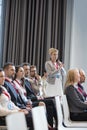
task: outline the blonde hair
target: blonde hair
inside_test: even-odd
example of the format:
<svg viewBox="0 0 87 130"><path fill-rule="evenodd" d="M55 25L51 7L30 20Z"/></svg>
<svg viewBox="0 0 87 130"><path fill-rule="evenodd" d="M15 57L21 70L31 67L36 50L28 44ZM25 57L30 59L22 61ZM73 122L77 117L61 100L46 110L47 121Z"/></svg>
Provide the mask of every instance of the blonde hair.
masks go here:
<svg viewBox="0 0 87 130"><path fill-rule="evenodd" d="M69 86L70 85L74 85L75 81L75 74L76 70L79 70L77 69L70 69L67 74L65 85L65 87Z"/></svg>
<svg viewBox="0 0 87 130"><path fill-rule="evenodd" d="M50 56L53 52L57 52L58 54L58 50L54 48L50 48L49 51Z"/></svg>

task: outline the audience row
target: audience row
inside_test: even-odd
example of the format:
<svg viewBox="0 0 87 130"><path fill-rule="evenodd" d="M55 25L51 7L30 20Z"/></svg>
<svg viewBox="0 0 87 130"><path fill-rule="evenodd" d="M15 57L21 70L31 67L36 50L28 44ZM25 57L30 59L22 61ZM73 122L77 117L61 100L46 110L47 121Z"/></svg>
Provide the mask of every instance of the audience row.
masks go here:
<svg viewBox="0 0 87 130"><path fill-rule="evenodd" d="M55 105L54 100L54 98L44 98L44 97L41 90L43 90L42 87L41 77L36 73L36 66L29 66L29 64L23 64L15 67L13 63L6 63L3 68L5 70L1 70L0 73L1 74L0 78L2 82L0 84L1 93L0 95L1 103L0 107L3 109L0 109L0 110L6 109L2 112L1 110L0 112L1 113L3 114L1 116L5 116L9 114L10 113L14 112L21 111L25 113L27 123L30 128L33 129L32 116L32 112L31 114L32 107L34 107L38 105L44 105L46 107L47 113L47 117L48 123L50 127L53 127L53 118L54 118L56 122L56 127L57 125L57 117ZM3 84L3 88L2 86Z"/></svg>

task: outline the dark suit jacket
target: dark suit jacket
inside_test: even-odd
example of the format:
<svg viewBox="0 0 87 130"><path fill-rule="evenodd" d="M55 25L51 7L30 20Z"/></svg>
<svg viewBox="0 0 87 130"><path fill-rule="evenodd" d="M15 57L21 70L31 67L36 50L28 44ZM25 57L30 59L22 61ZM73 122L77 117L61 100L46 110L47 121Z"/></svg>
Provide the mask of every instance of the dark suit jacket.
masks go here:
<svg viewBox="0 0 87 130"><path fill-rule="evenodd" d="M5 89L6 88L9 93L11 97L11 99L15 104L16 105L21 108L26 108L26 107L23 101L20 96L16 91L15 89L9 81L5 81L4 84Z"/></svg>
<svg viewBox="0 0 87 130"><path fill-rule="evenodd" d="M79 89L76 89L73 85L69 85L71 86L66 87L65 92L68 102L70 110L70 112L76 113L83 112L85 112L83 111L87 109L87 103L85 103L85 99L83 95L77 90Z"/></svg>
<svg viewBox="0 0 87 130"><path fill-rule="evenodd" d="M27 98L33 100L31 101L36 101L37 99L36 95L35 94L32 89L31 83L26 79L25 78L25 83L24 81L26 92L27 90Z"/></svg>

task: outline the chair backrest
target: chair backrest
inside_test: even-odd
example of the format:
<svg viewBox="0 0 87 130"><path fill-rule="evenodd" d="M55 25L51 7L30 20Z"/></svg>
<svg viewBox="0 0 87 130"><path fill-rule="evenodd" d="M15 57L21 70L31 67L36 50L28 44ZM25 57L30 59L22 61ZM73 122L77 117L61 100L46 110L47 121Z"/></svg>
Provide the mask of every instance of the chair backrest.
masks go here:
<svg viewBox="0 0 87 130"><path fill-rule="evenodd" d="M61 100L59 96L57 96L55 97L56 107L58 120L58 127L60 125L61 127L63 118L62 112L61 101Z"/></svg>
<svg viewBox="0 0 87 130"><path fill-rule="evenodd" d="M48 130L48 126L47 122L46 115L45 107L43 106L37 106L39 107L32 108L32 114L34 127L34 130Z"/></svg>
<svg viewBox="0 0 87 130"><path fill-rule="evenodd" d="M67 128L72 127L73 127L77 129L78 128L84 128L82 129L87 128L87 121L72 121L70 118L70 113L68 104L67 100L66 95L63 95L62 98L62 102L63 112L64 118L63 122L64 126L69 127Z"/></svg>
<svg viewBox="0 0 87 130"><path fill-rule="evenodd" d="M62 96L63 94L63 90L62 86L58 86L60 87L58 88L59 94L57 95Z"/></svg>
<svg viewBox="0 0 87 130"><path fill-rule="evenodd" d="M10 130L27 130L26 120L25 117L24 113L20 112L16 112L18 113L14 113L7 116L6 119L7 129Z"/></svg>
<svg viewBox="0 0 87 130"><path fill-rule="evenodd" d="M62 98L62 102L63 112L65 122L66 120L70 120L70 115L69 108L66 96L67 95L63 95Z"/></svg>
<svg viewBox="0 0 87 130"><path fill-rule="evenodd" d="M7 126L0 126L0 130L7 130Z"/></svg>

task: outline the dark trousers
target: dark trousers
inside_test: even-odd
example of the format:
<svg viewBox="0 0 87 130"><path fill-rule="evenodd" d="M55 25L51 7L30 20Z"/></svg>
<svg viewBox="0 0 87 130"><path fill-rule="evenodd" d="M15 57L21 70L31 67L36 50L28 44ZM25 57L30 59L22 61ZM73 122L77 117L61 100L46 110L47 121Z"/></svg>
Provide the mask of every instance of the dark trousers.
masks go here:
<svg viewBox="0 0 87 130"><path fill-rule="evenodd" d="M56 125L57 128L58 119L57 121L57 113L56 108L55 101L54 97L53 99L47 98L49 99L44 99L44 101L46 105L47 112L48 118L48 122L53 128L53 117L54 117Z"/></svg>
<svg viewBox="0 0 87 130"><path fill-rule="evenodd" d="M0 117L0 126L5 126L6 124L5 117Z"/></svg>
<svg viewBox="0 0 87 130"><path fill-rule="evenodd" d="M70 119L73 121L87 121L87 112L78 113L74 113L70 112Z"/></svg>
<svg viewBox="0 0 87 130"><path fill-rule="evenodd" d="M34 103L39 102L41 101L45 103L47 112L47 118L49 125L53 127L53 117L54 117L56 124L56 128L57 126L57 121L58 123L57 117L57 113L56 109L55 100L54 98L47 98L43 99L35 101L36 102Z"/></svg>
<svg viewBox="0 0 87 130"><path fill-rule="evenodd" d="M27 124L27 127L31 128L29 129L32 130L34 129L33 126L32 114L30 110L29 114L25 115Z"/></svg>

